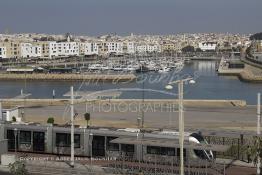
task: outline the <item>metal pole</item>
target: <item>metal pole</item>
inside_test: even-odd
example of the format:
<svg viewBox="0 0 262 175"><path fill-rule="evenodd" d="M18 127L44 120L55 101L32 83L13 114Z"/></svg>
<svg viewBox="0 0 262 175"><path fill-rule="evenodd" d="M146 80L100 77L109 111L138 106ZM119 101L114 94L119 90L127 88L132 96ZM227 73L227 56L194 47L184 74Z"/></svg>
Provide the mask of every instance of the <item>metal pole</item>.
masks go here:
<svg viewBox="0 0 262 175"><path fill-rule="evenodd" d="M17 152L17 128L14 129L15 143L15 156Z"/></svg>
<svg viewBox="0 0 262 175"><path fill-rule="evenodd" d="M180 138L179 136L180 152L180 175L184 175L184 164L183 149L184 135L183 112L183 80L180 80L178 84L179 103L179 134Z"/></svg>
<svg viewBox="0 0 262 175"><path fill-rule="evenodd" d="M2 103L0 99L0 120L5 120L3 119L2 110Z"/></svg>
<svg viewBox="0 0 262 175"><path fill-rule="evenodd" d="M70 89L71 93L71 162L70 164L73 168L74 166L74 92L73 87L72 85Z"/></svg>
<svg viewBox="0 0 262 175"><path fill-rule="evenodd" d="M260 108L261 104L261 95L259 92L257 95L257 134L259 139L261 133L260 129L261 125L260 127L261 117L261 112ZM261 164L260 153L260 149L259 147L257 154L258 154L257 167L257 175L260 175L260 168ZM260 146L260 143L258 143L258 146ZM260 142L260 139L257 140Z"/></svg>
<svg viewBox="0 0 262 175"><path fill-rule="evenodd" d="M53 88L52 96L54 100L55 98L55 90Z"/></svg>

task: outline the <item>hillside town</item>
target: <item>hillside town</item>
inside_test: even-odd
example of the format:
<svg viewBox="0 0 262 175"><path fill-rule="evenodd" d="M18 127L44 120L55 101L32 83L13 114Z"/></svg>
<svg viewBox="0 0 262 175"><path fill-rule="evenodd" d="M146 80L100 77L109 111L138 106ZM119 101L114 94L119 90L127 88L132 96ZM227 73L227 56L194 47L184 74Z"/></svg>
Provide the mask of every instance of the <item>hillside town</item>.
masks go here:
<svg viewBox="0 0 262 175"><path fill-rule="evenodd" d="M191 34L161 35L136 35L132 34L128 36L120 36L111 34L98 37L79 36L75 36L68 33L64 35L52 35L31 33L29 34L0 34L0 58L52 58L59 57L82 56L98 55L98 56L119 55L125 55L167 52L180 53L182 49L190 46L195 51L217 51L215 52L224 51L232 51L239 52L241 48L245 48L249 46L251 42L249 38L251 34L225 34L207 33Z"/></svg>

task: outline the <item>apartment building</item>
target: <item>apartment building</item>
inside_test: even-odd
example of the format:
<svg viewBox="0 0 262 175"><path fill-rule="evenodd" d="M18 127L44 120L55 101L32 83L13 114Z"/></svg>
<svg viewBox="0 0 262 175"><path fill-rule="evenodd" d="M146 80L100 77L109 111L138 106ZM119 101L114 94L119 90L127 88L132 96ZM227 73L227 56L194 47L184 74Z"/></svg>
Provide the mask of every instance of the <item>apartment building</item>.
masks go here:
<svg viewBox="0 0 262 175"><path fill-rule="evenodd" d="M7 58L6 55L6 47L0 47L0 58Z"/></svg>
<svg viewBox="0 0 262 175"><path fill-rule="evenodd" d="M88 55L86 56L91 55L98 55L99 51L98 53L98 44L93 42L86 42L88 43L84 43L85 48L84 51L84 55Z"/></svg>
<svg viewBox="0 0 262 175"><path fill-rule="evenodd" d="M57 45L56 41L51 41L48 43L49 47L48 45L49 51L49 58L56 57L58 56L58 52Z"/></svg>
<svg viewBox="0 0 262 175"><path fill-rule="evenodd" d="M139 44L135 47L137 48L135 49L137 53L150 53L157 52L161 52L161 46L157 44L153 44L141 43L143 44Z"/></svg>
<svg viewBox="0 0 262 175"><path fill-rule="evenodd" d="M21 57L24 58L39 57L41 57L42 53L42 49L41 46L35 45L31 43L21 43Z"/></svg>
<svg viewBox="0 0 262 175"><path fill-rule="evenodd" d="M162 44L162 51L165 52L171 52L176 50L176 46L174 42L170 41L164 41Z"/></svg>
<svg viewBox="0 0 262 175"><path fill-rule="evenodd" d="M41 46L41 52L42 50L41 57L45 57L48 58L50 54L50 52L49 54L50 50L49 45L50 41L39 41L36 43L40 48Z"/></svg>
<svg viewBox="0 0 262 175"><path fill-rule="evenodd" d="M21 56L21 54L20 41L14 41L6 39L4 41L0 42L0 47L4 47L6 49L5 54L6 54L6 58L20 58Z"/></svg>
<svg viewBox="0 0 262 175"><path fill-rule="evenodd" d="M104 56L108 55L108 49L107 42L100 41L97 43L98 49L98 55L100 55Z"/></svg>
<svg viewBox="0 0 262 175"><path fill-rule="evenodd" d="M133 42L127 42L127 53L130 54L134 54L135 52L135 43Z"/></svg>
<svg viewBox="0 0 262 175"><path fill-rule="evenodd" d="M75 42L58 42L56 43L57 51L58 56L78 56L79 54L79 43Z"/></svg>
<svg viewBox="0 0 262 175"><path fill-rule="evenodd" d="M215 51L217 47L217 42L203 42L199 43L199 46L198 47L203 51Z"/></svg>
<svg viewBox="0 0 262 175"><path fill-rule="evenodd" d="M108 51L108 54L123 54L123 43L121 42L108 42L106 43L108 48L108 49L107 53Z"/></svg>

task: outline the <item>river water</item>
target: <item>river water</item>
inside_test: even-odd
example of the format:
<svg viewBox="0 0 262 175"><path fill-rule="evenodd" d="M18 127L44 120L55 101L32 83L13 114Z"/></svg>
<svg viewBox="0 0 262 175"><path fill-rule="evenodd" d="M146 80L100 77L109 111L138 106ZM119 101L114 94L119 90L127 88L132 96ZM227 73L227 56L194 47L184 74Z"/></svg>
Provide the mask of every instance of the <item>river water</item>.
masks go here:
<svg viewBox="0 0 262 175"><path fill-rule="evenodd" d="M55 90L56 98L65 98L63 95L69 91L71 85L73 85L75 90L86 91L104 91L110 89L121 89L122 93L119 98L139 98L162 99L167 98L169 99L176 98L177 89L175 84L173 90L166 90L165 87L169 81L190 76L195 78L196 84L185 84L184 89L184 98L189 99L237 99L246 100L248 104L256 104L256 95L258 92L262 92L262 84L249 83L240 81L237 77L222 76L218 76L216 71L218 63L217 61L194 61L185 64L184 68L180 71L175 71L161 74L154 72L138 74L139 78L137 81L129 82L112 83L106 82L64 82L42 81L0 81L0 98L13 98L20 94L21 88L25 93L29 93L32 95L28 98L52 98L52 91Z"/></svg>

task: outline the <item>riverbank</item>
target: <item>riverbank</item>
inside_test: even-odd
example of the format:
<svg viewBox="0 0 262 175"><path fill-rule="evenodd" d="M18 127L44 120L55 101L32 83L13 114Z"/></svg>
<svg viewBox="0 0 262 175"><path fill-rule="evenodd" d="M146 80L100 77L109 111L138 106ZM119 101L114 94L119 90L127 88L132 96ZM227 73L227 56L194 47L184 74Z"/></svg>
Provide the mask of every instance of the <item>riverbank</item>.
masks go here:
<svg viewBox="0 0 262 175"><path fill-rule="evenodd" d="M33 74L14 74L0 73L0 80L4 81L5 80L17 80L40 81L83 81L98 82L103 81L116 82L114 83L125 81L132 81L136 79L136 76L133 74L39 74L41 73Z"/></svg>

